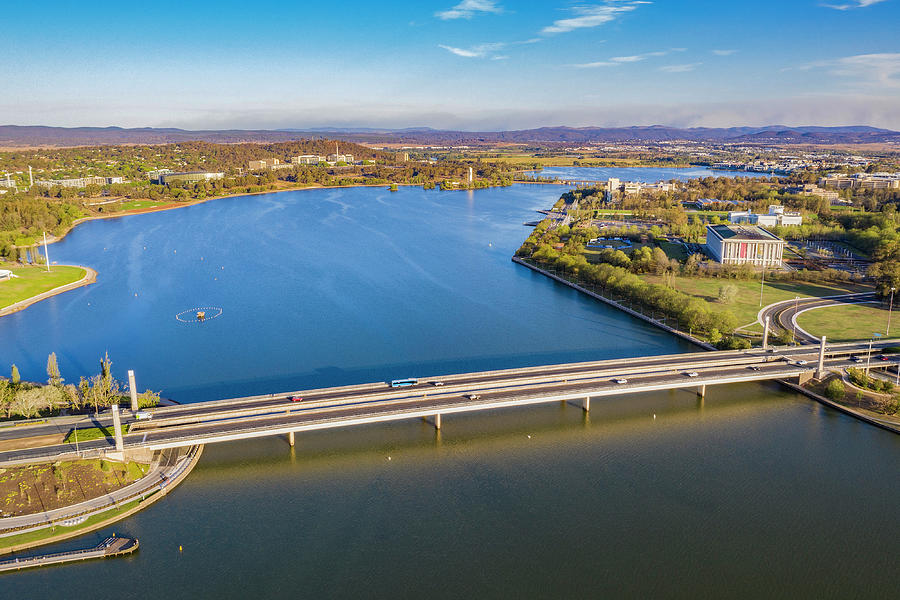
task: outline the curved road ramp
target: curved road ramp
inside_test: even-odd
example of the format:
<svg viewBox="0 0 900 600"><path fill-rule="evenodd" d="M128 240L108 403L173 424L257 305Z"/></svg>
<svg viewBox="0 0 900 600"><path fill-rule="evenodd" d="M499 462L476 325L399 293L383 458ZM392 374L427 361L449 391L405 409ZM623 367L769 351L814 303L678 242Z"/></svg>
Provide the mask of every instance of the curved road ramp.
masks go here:
<svg viewBox="0 0 900 600"><path fill-rule="evenodd" d="M54 565L100 558L105 558L125 555L135 552L139 546L138 540L134 538L125 538L111 537L106 539L98 545L92 548L67 552L42 555L32 557L11 559L0 562L0 573L44 566Z"/></svg>

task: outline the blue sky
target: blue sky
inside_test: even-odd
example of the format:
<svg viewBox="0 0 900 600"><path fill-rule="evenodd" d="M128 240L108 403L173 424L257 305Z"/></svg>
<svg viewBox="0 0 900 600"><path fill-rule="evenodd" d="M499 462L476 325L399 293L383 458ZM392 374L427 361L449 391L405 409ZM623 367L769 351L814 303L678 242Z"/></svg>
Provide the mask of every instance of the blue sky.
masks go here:
<svg viewBox="0 0 900 600"><path fill-rule="evenodd" d="M0 124L167 126L191 128L259 128L345 126L509 129L556 125L607 126L660 124L682 126L866 124L900 130L900 0L758 0L751 2L640 0L529 1L493 0L292 2L282 3L159 1L153 3L47 0L36 10L24 2L6 6L0 36Z"/></svg>

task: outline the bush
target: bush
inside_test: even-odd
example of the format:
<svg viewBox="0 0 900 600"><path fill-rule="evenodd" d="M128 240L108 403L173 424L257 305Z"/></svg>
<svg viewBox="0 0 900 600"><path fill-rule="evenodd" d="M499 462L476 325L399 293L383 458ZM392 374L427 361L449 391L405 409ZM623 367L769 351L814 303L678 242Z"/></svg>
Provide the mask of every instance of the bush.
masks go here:
<svg viewBox="0 0 900 600"><path fill-rule="evenodd" d="M825 389L825 393L828 398L836 401L842 399L845 394L845 387L843 382L838 377L830 381Z"/></svg>
<svg viewBox="0 0 900 600"><path fill-rule="evenodd" d="M749 349L751 345L750 341L744 338L736 336L728 336L721 339L716 345L717 348L721 350L734 350Z"/></svg>

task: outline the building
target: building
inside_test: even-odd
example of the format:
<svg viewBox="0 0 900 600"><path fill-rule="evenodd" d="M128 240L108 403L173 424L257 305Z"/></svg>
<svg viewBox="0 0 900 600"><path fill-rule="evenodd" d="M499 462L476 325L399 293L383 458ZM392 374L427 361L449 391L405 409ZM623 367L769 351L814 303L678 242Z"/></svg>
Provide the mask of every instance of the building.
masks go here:
<svg viewBox="0 0 900 600"><path fill-rule="evenodd" d="M327 162L332 163L343 162L348 164L354 161L353 155L349 154L343 154L335 153L327 156Z"/></svg>
<svg viewBox="0 0 900 600"><path fill-rule="evenodd" d="M289 159L289 162L294 165L316 165L322 162L326 162L326 157L315 155L301 155Z"/></svg>
<svg viewBox="0 0 900 600"><path fill-rule="evenodd" d="M781 267L783 250L785 245L784 241L761 227L753 225L707 225L707 238L706 247L709 254L718 262L725 264L747 264L766 267Z"/></svg>
<svg viewBox="0 0 900 600"><path fill-rule="evenodd" d="M159 175L158 182L161 185L168 185L173 183L206 181L215 180L219 180L224 178L224 172L214 172L194 171L192 172L172 172Z"/></svg>
<svg viewBox="0 0 900 600"><path fill-rule="evenodd" d="M839 200L839 196L838 192L824 189L814 184L805 184L801 186L793 188L786 188L788 192L806 196L818 196L833 203Z"/></svg>
<svg viewBox="0 0 900 600"><path fill-rule="evenodd" d="M900 189L900 173L893 173L880 172L876 173L856 173L852 175L845 175L835 174L820 178L818 182L818 186L842 189L854 188L873 189Z"/></svg>
<svg viewBox="0 0 900 600"><path fill-rule="evenodd" d="M281 164L281 161L277 158L269 158L265 159L249 161L249 170L253 171L256 170L264 170L273 168Z"/></svg>
<svg viewBox="0 0 900 600"><path fill-rule="evenodd" d="M83 188L89 185L108 185L121 183L125 182L123 177L97 177L91 177L75 178L55 180L39 180L35 182L36 186L50 188L55 187L78 188Z"/></svg>
<svg viewBox="0 0 900 600"><path fill-rule="evenodd" d="M784 207L779 205L770 205L768 214L754 214L750 208L746 211L729 212L729 223L739 224L743 223L767 227L782 226L789 226L802 225L802 214L793 212L785 212Z"/></svg>

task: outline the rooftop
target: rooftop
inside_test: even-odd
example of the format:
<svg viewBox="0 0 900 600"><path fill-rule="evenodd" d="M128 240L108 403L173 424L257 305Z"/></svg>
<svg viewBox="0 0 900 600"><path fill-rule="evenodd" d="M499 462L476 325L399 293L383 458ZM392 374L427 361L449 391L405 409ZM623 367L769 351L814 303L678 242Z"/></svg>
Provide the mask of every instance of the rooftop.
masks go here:
<svg viewBox="0 0 900 600"><path fill-rule="evenodd" d="M759 226L747 225L716 225L708 226L708 229L713 230L721 239L746 240L781 241L781 239Z"/></svg>

